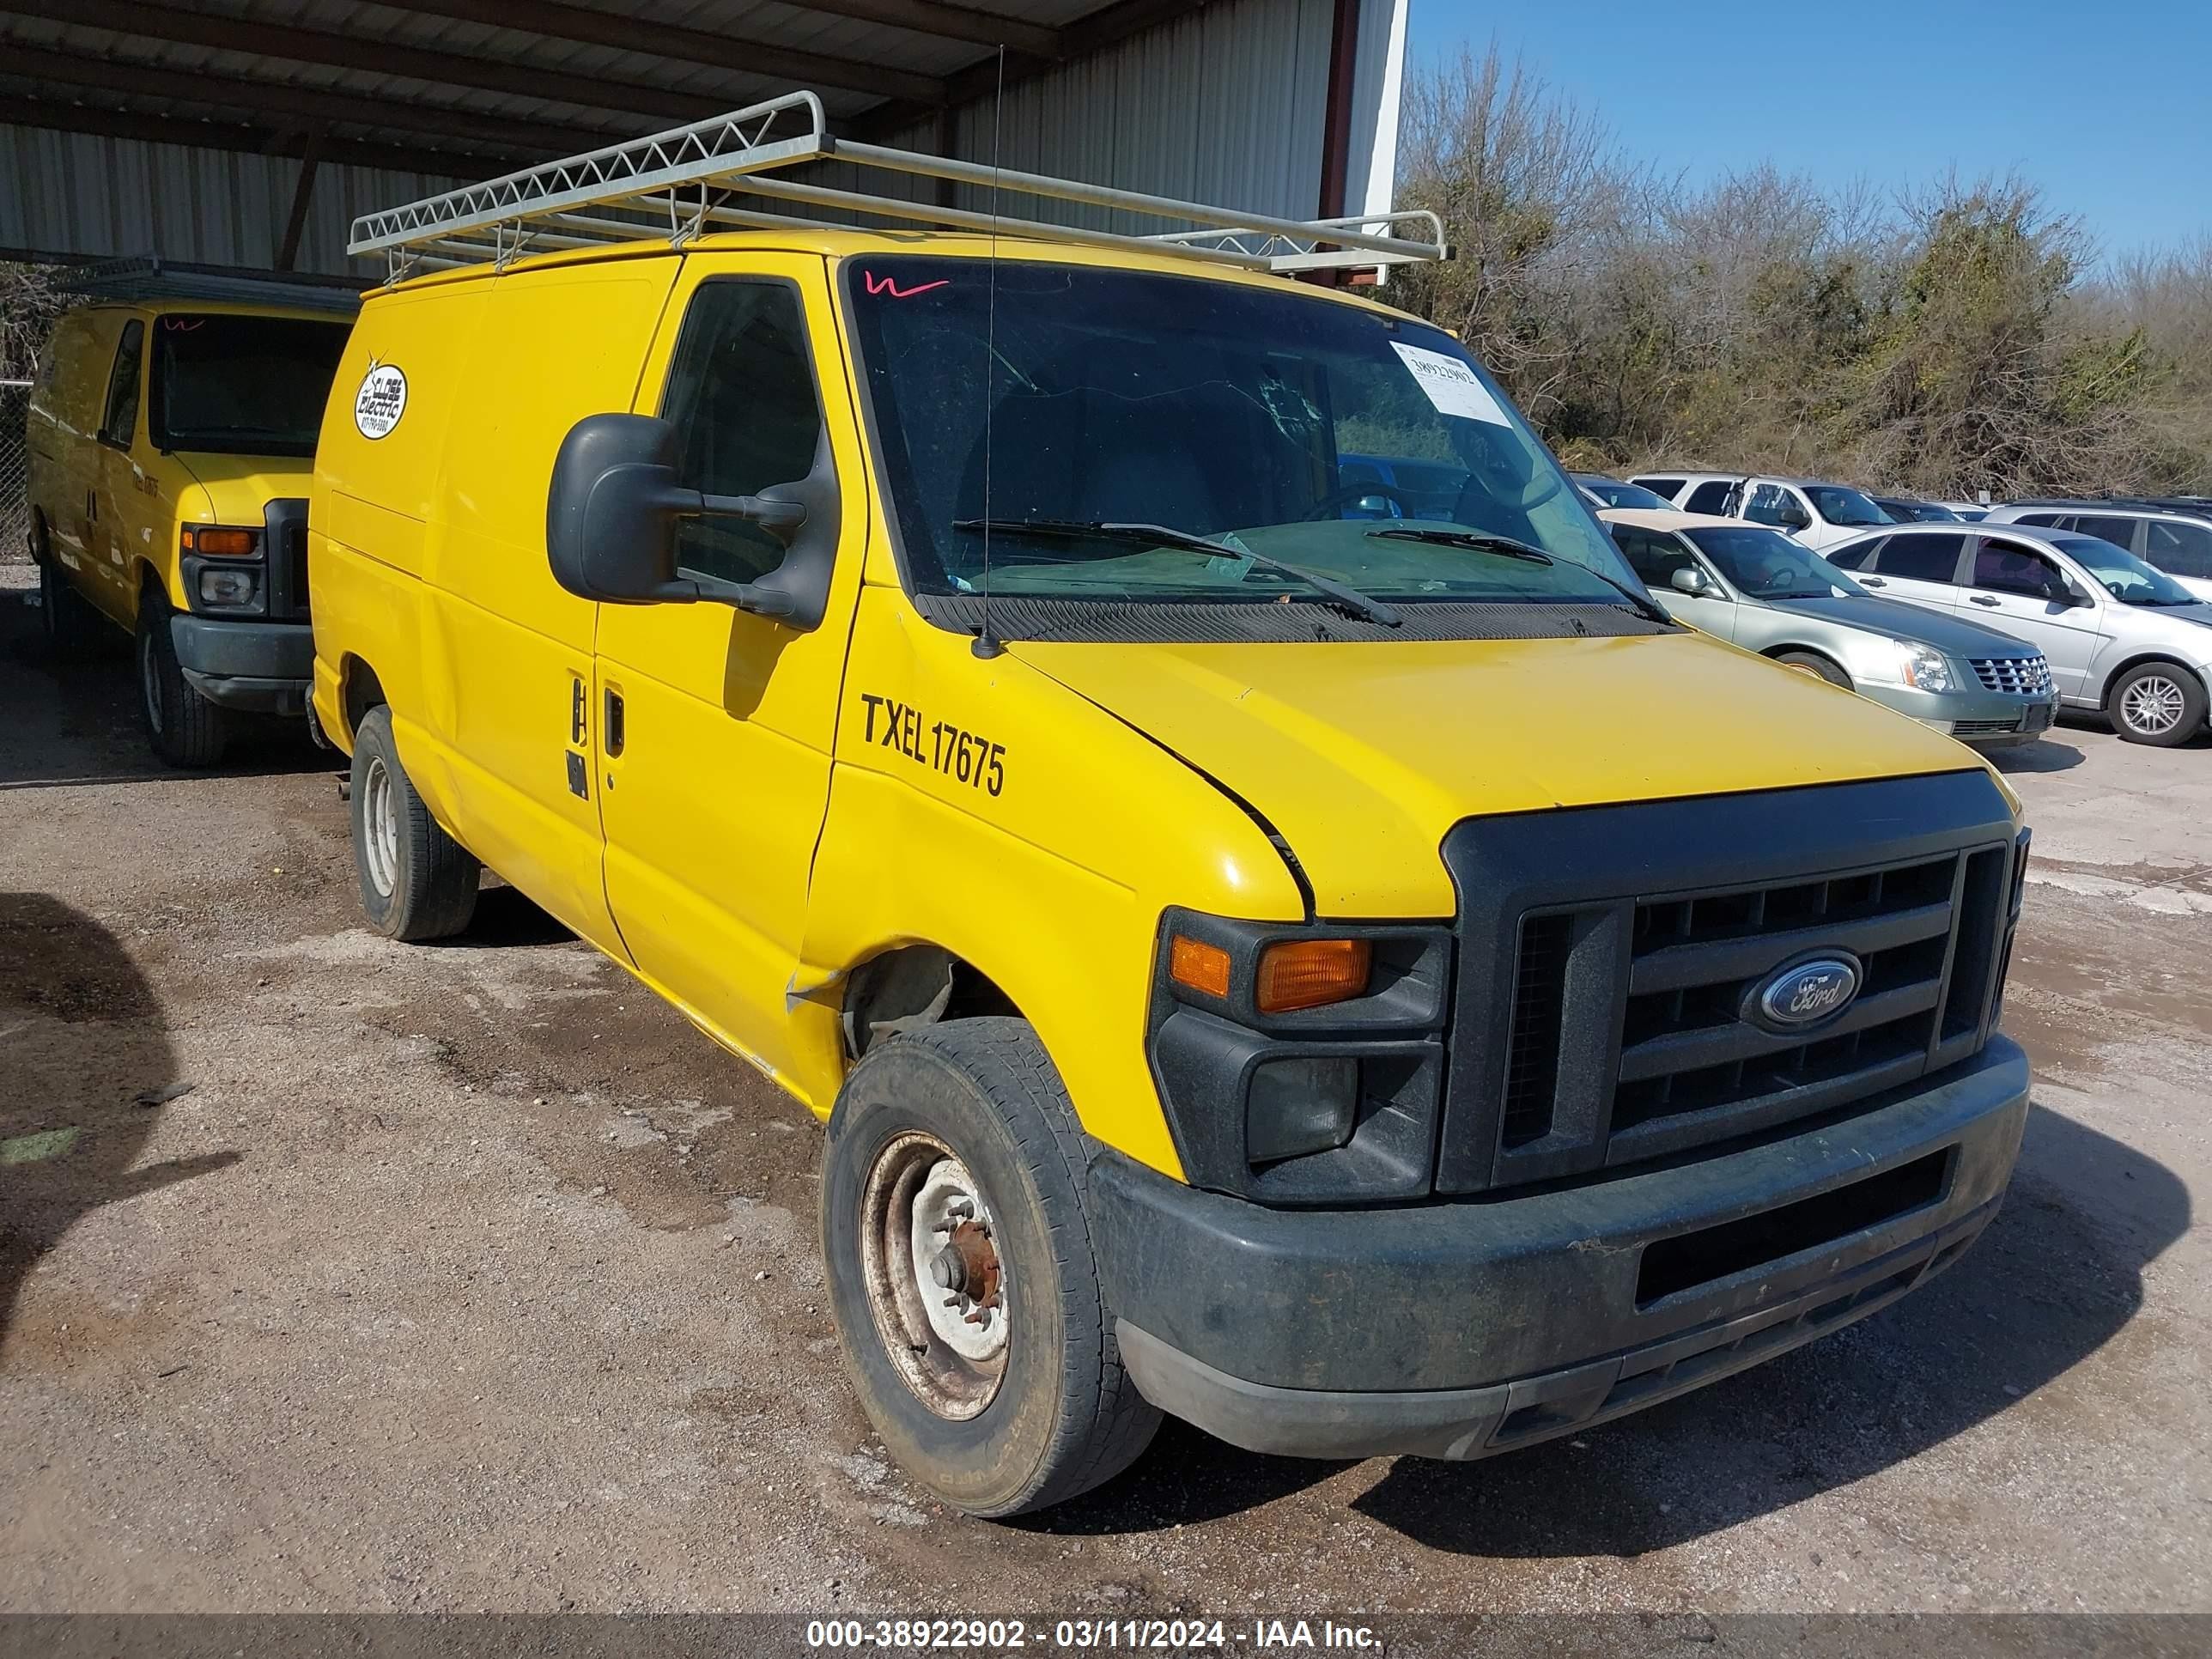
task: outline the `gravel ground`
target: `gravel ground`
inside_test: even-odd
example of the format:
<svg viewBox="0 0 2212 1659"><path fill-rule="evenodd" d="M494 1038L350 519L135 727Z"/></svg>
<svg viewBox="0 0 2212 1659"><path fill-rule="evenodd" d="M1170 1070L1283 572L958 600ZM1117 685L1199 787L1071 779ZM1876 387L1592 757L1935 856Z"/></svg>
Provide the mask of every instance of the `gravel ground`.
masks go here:
<svg viewBox="0 0 2212 1659"><path fill-rule="evenodd" d="M1081 1503L1013 1526L951 1516L909 1487L873 1443L842 1374L813 1239L818 1132L808 1115L510 891L489 893L472 932L445 947L391 946L361 928L332 759L280 732L207 777L161 773L132 728L127 660L49 665L11 569L0 599L0 1610L1137 1612L1651 1611L2212 1610L2206 1239L2191 1203L2209 1182L2203 1104L2212 1074L2212 747L2151 751L2070 725L2002 763L2030 804L2038 855L2008 1020L2037 1061L2037 1103L2011 1202L1962 1264L1898 1308L1737 1378L1586 1436L1479 1464L1316 1464L1250 1457L1171 1424L1138 1468Z"/></svg>

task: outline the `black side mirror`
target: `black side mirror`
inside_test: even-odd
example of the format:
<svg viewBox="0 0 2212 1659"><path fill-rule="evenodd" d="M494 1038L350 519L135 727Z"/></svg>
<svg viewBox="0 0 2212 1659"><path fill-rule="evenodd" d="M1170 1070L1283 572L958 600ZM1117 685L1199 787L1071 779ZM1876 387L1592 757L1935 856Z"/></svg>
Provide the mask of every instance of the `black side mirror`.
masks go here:
<svg viewBox="0 0 2212 1659"><path fill-rule="evenodd" d="M605 603L720 602L806 630L819 625L825 611L838 534L837 495L826 431L820 439L808 477L747 496L710 496L677 482L681 440L672 423L651 416L605 413L577 422L559 447L549 489L546 533L549 562L557 582L572 594ZM760 525L787 547L783 562L756 583L735 583L703 574L679 575L674 554L682 520L705 516L732 516Z"/></svg>

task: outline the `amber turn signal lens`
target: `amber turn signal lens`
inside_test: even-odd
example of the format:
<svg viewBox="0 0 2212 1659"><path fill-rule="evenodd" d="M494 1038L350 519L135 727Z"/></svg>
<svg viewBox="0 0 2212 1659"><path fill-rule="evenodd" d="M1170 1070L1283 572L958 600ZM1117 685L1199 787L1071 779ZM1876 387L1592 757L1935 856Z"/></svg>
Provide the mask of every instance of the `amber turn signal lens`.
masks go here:
<svg viewBox="0 0 2212 1659"><path fill-rule="evenodd" d="M251 529L199 526L186 528L183 532L185 550L208 556L251 556L256 550L256 533Z"/></svg>
<svg viewBox="0 0 2212 1659"><path fill-rule="evenodd" d="M1227 998L1231 981L1231 959L1227 951L1217 946L1177 934L1171 940L1170 974L1176 982L1217 997Z"/></svg>
<svg viewBox="0 0 2212 1659"><path fill-rule="evenodd" d="M1268 946L1260 959L1255 1000L1262 1013L1279 1013L1329 1005L1358 996L1367 989L1371 965L1371 945L1364 939L1285 941Z"/></svg>

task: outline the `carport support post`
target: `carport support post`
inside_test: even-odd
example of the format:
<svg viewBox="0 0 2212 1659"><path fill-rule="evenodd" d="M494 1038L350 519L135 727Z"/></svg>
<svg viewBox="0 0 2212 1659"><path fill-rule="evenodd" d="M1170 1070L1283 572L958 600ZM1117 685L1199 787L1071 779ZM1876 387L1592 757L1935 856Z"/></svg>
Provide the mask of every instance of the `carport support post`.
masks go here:
<svg viewBox="0 0 2212 1659"><path fill-rule="evenodd" d="M314 127L307 135L284 232L274 261L274 269L282 272L293 270L301 241L325 136L325 128Z"/></svg>

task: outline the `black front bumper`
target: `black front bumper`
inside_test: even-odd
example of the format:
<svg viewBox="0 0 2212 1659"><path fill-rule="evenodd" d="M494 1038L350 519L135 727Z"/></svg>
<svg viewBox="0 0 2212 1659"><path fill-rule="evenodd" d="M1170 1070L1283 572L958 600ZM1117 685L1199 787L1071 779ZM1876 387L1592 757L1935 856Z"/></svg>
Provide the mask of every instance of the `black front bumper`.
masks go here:
<svg viewBox="0 0 2212 1659"><path fill-rule="evenodd" d="M1146 1398L1223 1439L1255 1451L1331 1458L1408 1453L1454 1459L1486 1455L1640 1408L1745 1367L1878 1309L1956 1257L1995 1214L2016 1158L2027 1109L2029 1068L2016 1045L1994 1036L1982 1053L1828 1123L1745 1148L1535 1193L1363 1211L1280 1211L1185 1187L1107 1152L1091 1170L1094 1236L1126 1362ZM1851 1189L1905 1198L1858 1225ZM1782 1255L1761 1255L1762 1238L1784 1240Z"/></svg>
<svg viewBox="0 0 2212 1659"><path fill-rule="evenodd" d="M173 644L185 679L201 694L222 707L252 712L289 714L301 713L312 685L313 648L312 625L307 622L262 622L199 617L179 613L170 618Z"/></svg>

